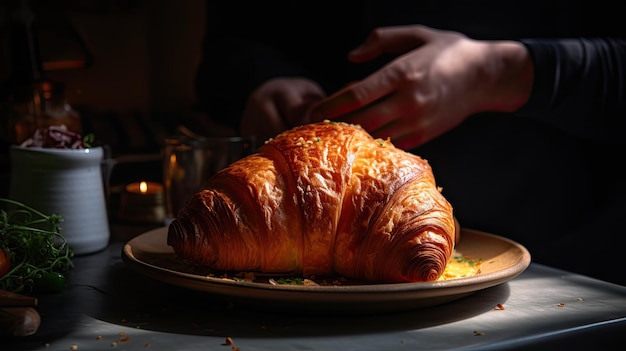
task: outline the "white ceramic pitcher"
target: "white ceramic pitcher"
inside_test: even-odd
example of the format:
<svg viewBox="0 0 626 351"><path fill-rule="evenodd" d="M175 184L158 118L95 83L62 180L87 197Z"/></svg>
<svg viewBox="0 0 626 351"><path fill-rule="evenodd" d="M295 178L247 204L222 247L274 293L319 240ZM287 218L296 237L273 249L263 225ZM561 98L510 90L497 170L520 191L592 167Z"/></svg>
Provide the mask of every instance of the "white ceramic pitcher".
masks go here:
<svg viewBox="0 0 626 351"><path fill-rule="evenodd" d="M32 207L37 210L46 214L57 214L62 216L63 220L59 225L61 233L66 239L77 255L92 253L106 248L109 242L110 234L101 167L103 159L103 149L99 147L80 149L64 149L12 146L10 151L11 171L9 197Z"/></svg>

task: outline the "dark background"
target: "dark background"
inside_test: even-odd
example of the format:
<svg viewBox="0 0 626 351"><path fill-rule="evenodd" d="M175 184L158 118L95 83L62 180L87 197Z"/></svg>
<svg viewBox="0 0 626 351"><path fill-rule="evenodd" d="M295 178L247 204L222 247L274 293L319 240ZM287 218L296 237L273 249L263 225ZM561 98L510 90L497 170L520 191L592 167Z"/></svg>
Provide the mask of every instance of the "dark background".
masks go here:
<svg viewBox="0 0 626 351"><path fill-rule="evenodd" d="M65 98L80 113L85 133L93 132L101 143L109 146L113 156L127 163L149 162L151 167L139 166L136 171L144 174L129 175L130 178L161 178L159 165L152 161L158 160L162 138L172 132L179 122L192 116L194 103L193 78L200 58L205 16L205 2L200 0L179 0L175 1L155 0L31 0L31 8L35 16L40 51L46 74L51 80L65 83ZM11 71L7 30L11 7L16 0L0 1L0 84L5 84ZM0 196L7 196L10 167L7 141L3 139L0 154ZM7 116L1 116L0 128L4 127Z"/></svg>

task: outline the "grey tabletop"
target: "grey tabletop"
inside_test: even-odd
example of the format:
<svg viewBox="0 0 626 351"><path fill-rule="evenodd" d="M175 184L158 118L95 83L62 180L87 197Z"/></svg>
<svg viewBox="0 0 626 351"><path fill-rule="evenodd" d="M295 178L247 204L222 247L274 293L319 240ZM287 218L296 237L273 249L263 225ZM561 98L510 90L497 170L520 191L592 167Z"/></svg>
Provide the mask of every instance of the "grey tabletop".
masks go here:
<svg viewBox="0 0 626 351"><path fill-rule="evenodd" d="M143 228L118 227L111 230L118 233L105 251L75 258L75 268L71 271L68 287L63 293L39 297L38 309L42 317L41 327L35 335L3 340L1 350L175 350L179 351L236 350L453 350L598 349L621 349L615 344L626 341L626 287L608 283L534 263L512 280L442 305L391 313L360 315L312 315L289 311L278 311L237 304L225 298L160 282L129 269L120 257L124 241L141 232Z"/></svg>

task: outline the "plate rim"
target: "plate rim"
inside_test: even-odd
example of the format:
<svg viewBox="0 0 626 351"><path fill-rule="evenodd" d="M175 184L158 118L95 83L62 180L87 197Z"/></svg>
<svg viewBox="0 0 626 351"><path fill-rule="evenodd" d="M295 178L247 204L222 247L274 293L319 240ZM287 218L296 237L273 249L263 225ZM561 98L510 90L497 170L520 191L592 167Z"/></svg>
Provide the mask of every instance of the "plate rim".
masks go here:
<svg viewBox="0 0 626 351"><path fill-rule="evenodd" d="M162 226L137 235L124 244L122 251L122 258L126 265L139 272L166 283L181 286L186 288L236 297L248 297L248 291L261 292L269 292L274 297L262 295L257 296L258 299L298 299L298 295L305 294L328 300L338 299L345 302L345 294L354 297L361 295L368 295L369 299L376 300L383 296L402 294L407 298L432 297L469 293L497 285L512 279L523 272L531 264L531 256L528 250L522 245L511 239L482 231L462 227L461 241L465 237L475 235L487 237L491 240L503 242L519 250L520 254L517 261L511 265L499 270L470 277L459 278L442 281L426 282L390 283L359 285L300 286L288 285L273 285L265 283L239 281L196 275L156 265L143 261L134 254L133 250L137 248L135 243L148 237L160 235L166 236L168 226ZM169 248L165 242L165 248Z"/></svg>

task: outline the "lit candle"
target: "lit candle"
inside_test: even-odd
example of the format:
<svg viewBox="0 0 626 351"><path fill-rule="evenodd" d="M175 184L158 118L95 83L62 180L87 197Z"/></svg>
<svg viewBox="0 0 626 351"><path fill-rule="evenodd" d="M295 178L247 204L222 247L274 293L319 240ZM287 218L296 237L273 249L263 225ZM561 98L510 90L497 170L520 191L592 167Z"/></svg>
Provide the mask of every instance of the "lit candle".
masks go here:
<svg viewBox="0 0 626 351"><path fill-rule="evenodd" d="M162 184L150 182L142 181L138 183L133 183L126 185L126 192L137 194L142 194L146 195L155 194L162 194L163 190Z"/></svg>
<svg viewBox="0 0 626 351"><path fill-rule="evenodd" d="M165 212L163 204L163 185L158 183L142 181L135 183L127 184L122 192L121 197L120 215L121 219L133 222L139 222L150 223L163 222L165 216Z"/></svg>

